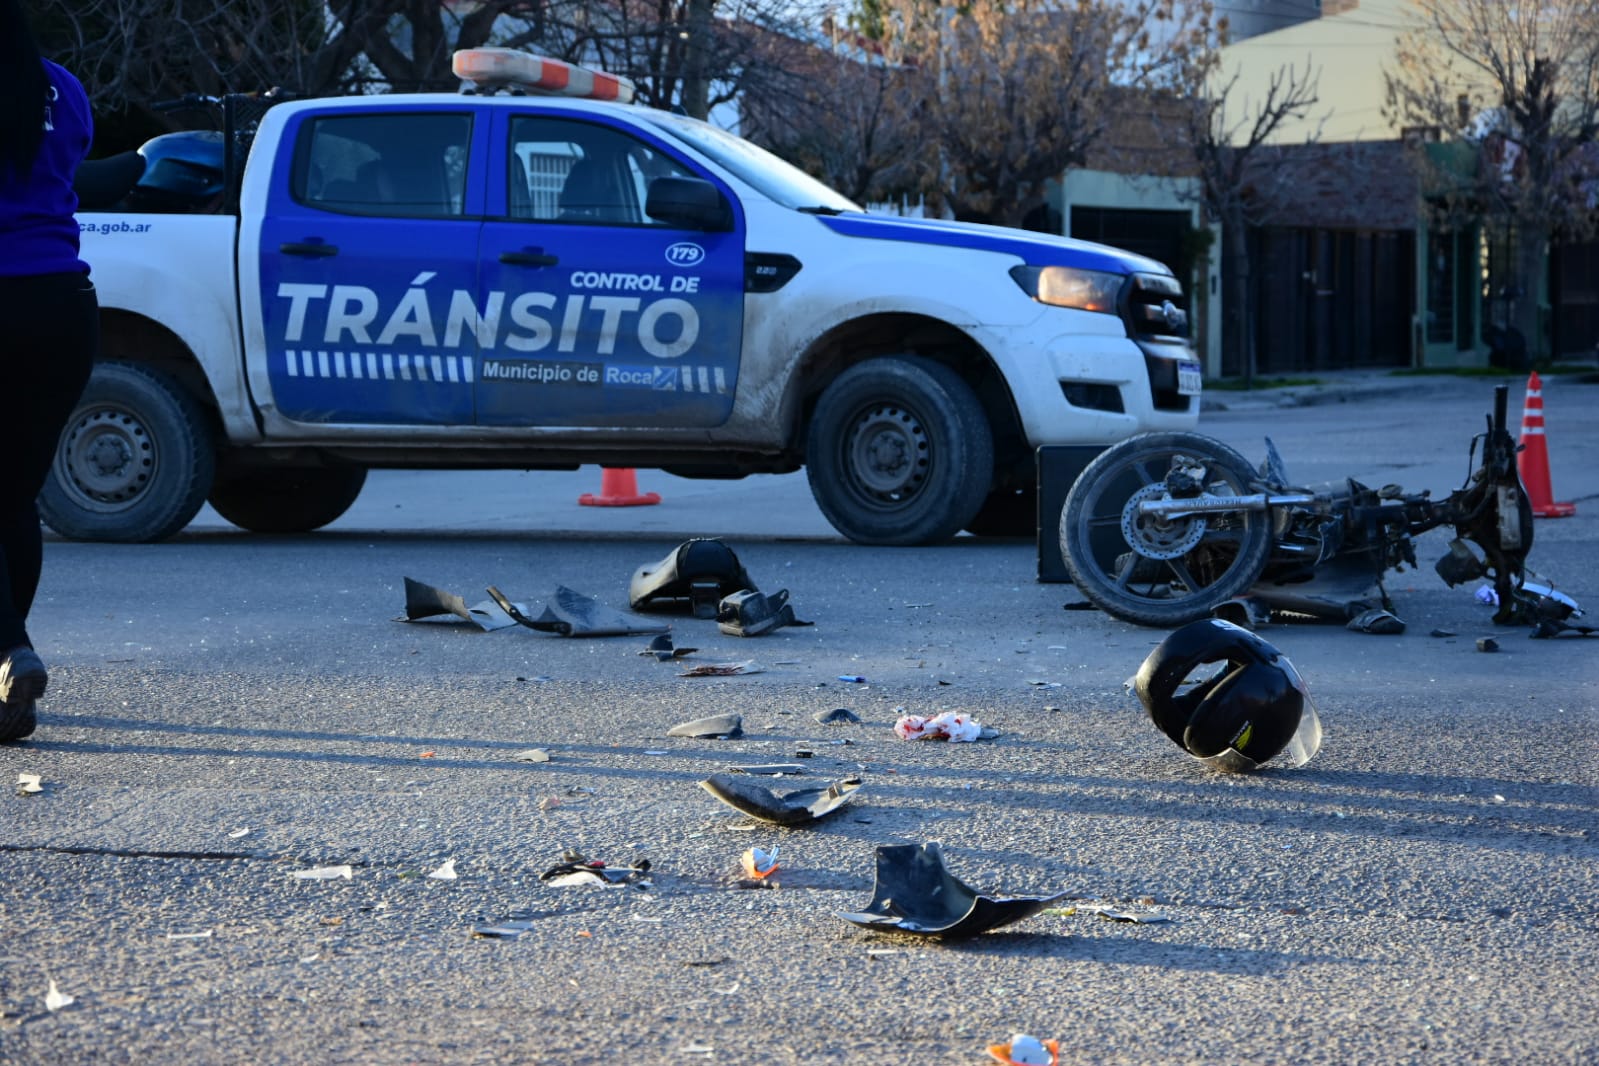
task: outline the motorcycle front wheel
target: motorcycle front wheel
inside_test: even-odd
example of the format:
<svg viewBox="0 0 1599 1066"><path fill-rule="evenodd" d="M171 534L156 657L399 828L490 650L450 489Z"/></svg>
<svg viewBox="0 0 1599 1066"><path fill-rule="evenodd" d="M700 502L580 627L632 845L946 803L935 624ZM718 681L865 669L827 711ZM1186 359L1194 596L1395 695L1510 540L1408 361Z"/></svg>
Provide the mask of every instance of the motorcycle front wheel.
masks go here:
<svg viewBox="0 0 1599 1066"><path fill-rule="evenodd" d="M1244 592L1260 578L1271 548L1271 517L1267 511L1231 511L1169 520L1137 513L1137 503L1166 495L1164 482L1178 456L1203 465L1203 491L1217 496L1250 494L1254 476L1248 462L1233 449L1213 439L1192 433L1168 432L1140 434L1106 450L1085 468L1067 495L1059 523L1062 556L1073 582L1092 603L1113 616L1144 626L1174 627L1208 616L1216 606Z"/></svg>

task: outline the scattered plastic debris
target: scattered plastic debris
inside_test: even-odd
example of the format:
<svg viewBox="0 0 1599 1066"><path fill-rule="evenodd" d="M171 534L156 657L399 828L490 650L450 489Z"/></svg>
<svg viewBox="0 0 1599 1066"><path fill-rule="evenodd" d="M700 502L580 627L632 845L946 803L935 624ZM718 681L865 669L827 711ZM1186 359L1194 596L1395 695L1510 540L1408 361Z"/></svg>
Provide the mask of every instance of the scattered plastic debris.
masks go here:
<svg viewBox="0 0 1599 1066"><path fill-rule="evenodd" d="M647 756L665 756L672 753L668 750L656 750L652 749L643 751L643 754Z"/></svg>
<svg viewBox="0 0 1599 1066"><path fill-rule="evenodd" d="M1474 595L1476 602L1484 605L1497 606L1499 602L1497 593L1491 585L1484 585L1477 588Z"/></svg>
<svg viewBox="0 0 1599 1066"><path fill-rule="evenodd" d="M17 791L18 795L36 794L43 792L42 777L36 774L18 773Z"/></svg>
<svg viewBox="0 0 1599 1066"><path fill-rule="evenodd" d="M845 724L858 724L862 721L859 716L847 708L840 707L829 711L819 712L813 715L813 720L820 724L834 725Z"/></svg>
<svg viewBox="0 0 1599 1066"><path fill-rule="evenodd" d="M649 887L648 873L651 866L649 859L641 859L626 867L608 866L603 860L588 860L577 854L568 851L562 863L540 874L540 880L547 884L559 887L600 885L605 886L633 885L643 888Z"/></svg>
<svg viewBox="0 0 1599 1066"><path fill-rule="evenodd" d="M977 934L1029 918L1065 896L1065 892L1045 897L993 897L981 895L947 871L938 842L919 845L882 845L876 849L877 870L873 895L864 912L842 912L837 916L860 927L875 930L890 929L908 933L955 938Z"/></svg>
<svg viewBox="0 0 1599 1066"><path fill-rule="evenodd" d="M990 1045L987 1049L989 1055L999 1062L1012 1066L1057 1066L1059 1045L1057 1040L1041 1041L1026 1034L1014 1034L1008 1044Z"/></svg>
<svg viewBox="0 0 1599 1066"><path fill-rule="evenodd" d="M701 664L682 671L679 676L684 677L701 677L747 675L763 672L752 660L738 662Z"/></svg>
<svg viewBox="0 0 1599 1066"><path fill-rule="evenodd" d="M431 879L442 880L456 880L458 876L455 867L455 860L451 858L445 860L438 868L430 872L426 876Z"/></svg>
<svg viewBox="0 0 1599 1066"><path fill-rule="evenodd" d="M407 577L404 581L406 599L404 621L417 621L447 614L456 616L487 632L512 626L516 621L490 599L469 607L461 596Z"/></svg>
<svg viewBox="0 0 1599 1066"><path fill-rule="evenodd" d="M789 591L785 589L768 596L753 589L745 589L725 597L719 602L716 616L721 632L730 636L751 637L763 635L783 626L809 626L813 623L799 620L788 602Z"/></svg>
<svg viewBox="0 0 1599 1066"><path fill-rule="evenodd" d="M747 876L754 879L764 879L779 870L778 859L780 848L776 846L769 852L753 847L744 852L741 857L741 867Z"/></svg>
<svg viewBox="0 0 1599 1066"><path fill-rule="evenodd" d="M914 715L904 715L895 722L894 731L902 740L947 740L953 742L971 742L981 739L983 735L983 727L968 715L952 711L941 713L930 718Z"/></svg>
<svg viewBox="0 0 1599 1066"><path fill-rule="evenodd" d="M1405 623L1391 612L1381 608L1371 608L1358 614L1346 623L1346 628L1353 631L1376 635L1398 635L1405 631Z"/></svg>
<svg viewBox="0 0 1599 1066"><path fill-rule="evenodd" d="M1476 640L1476 647L1479 652L1490 653L1494 653L1499 651L1499 645L1497 641L1490 637L1483 637Z"/></svg>
<svg viewBox="0 0 1599 1066"><path fill-rule="evenodd" d="M546 763L551 761L551 755L546 749L534 748L518 752L511 756L512 760L533 763Z"/></svg>
<svg viewBox="0 0 1599 1066"><path fill-rule="evenodd" d="M665 632L669 627L664 624L633 617L600 604L597 600L564 586L558 586L542 614L535 618L530 618L525 608L508 600L497 588L490 586L486 591L505 613L521 625L538 630L573 637L617 636Z"/></svg>
<svg viewBox="0 0 1599 1066"><path fill-rule="evenodd" d="M825 786L791 791L779 795L761 785L736 775L718 774L699 782L700 786L717 799L740 812L763 821L785 825L800 825L820 818L842 807L862 785L861 778L851 777Z"/></svg>
<svg viewBox="0 0 1599 1066"><path fill-rule="evenodd" d="M1136 924L1149 924L1166 923L1172 920L1169 916L1153 912L1137 912L1102 904L1078 904L1074 906L1059 908L1050 908L1042 912L1047 915L1070 916L1079 914L1094 915L1113 921Z"/></svg>
<svg viewBox="0 0 1599 1066"><path fill-rule="evenodd" d="M253 831L250 827L243 827L229 833L228 836L231 839L239 839L247 835Z"/></svg>
<svg viewBox="0 0 1599 1066"><path fill-rule="evenodd" d="M699 650L693 647L676 647L670 633L662 633L654 638L639 654L643 656L652 656L663 662L687 656Z"/></svg>
<svg viewBox="0 0 1599 1066"><path fill-rule="evenodd" d="M1450 638L1458 635L1456 631L1443 628L1435 628L1430 632L1430 636L1436 638Z"/></svg>
<svg viewBox="0 0 1599 1066"><path fill-rule="evenodd" d="M55 981L51 978L45 998L46 1009L53 1012L69 1006L76 1002L76 997L60 992Z"/></svg>
<svg viewBox="0 0 1599 1066"><path fill-rule="evenodd" d="M697 618L715 619L721 599L738 592L757 588L731 548L718 539L694 538L681 544L658 562L640 567L631 578L629 592L630 606L635 610L690 612Z"/></svg>
<svg viewBox="0 0 1599 1066"><path fill-rule="evenodd" d="M867 677L860 675L838 675L837 680L850 683L867 683Z"/></svg>
<svg viewBox="0 0 1599 1066"><path fill-rule="evenodd" d="M1229 622L1251 631L1270 623L1271 617L1269 608L1257 599L1249 596L1241 596L1225 601L1211 610L1211 617Z"/></svg>
<svg viewBox="0 0 1599 1066"><path fill-rule="evenodd" d="M305 870L295 871L292 875L295 879L306 880L331 880L340 878L347 879L353 879L353 868L349 865L337 865L339 866L318 867Z"/></svg>
<svg viewBox="0 0 1599 1066"><path fill-rule="evenodd" d="M209 939L213 937L214 930L208 929L203 931L182 933L170 932L166 933L166 939L171 940L192 940Z"/></svg>
<svg viewBox="0 0 1599 1066"><path fill-rule="evenodd" d="M742 723L742 714L729 713L698 719L673 726L668 732L668 736L704 739L735 739L743 736Z"/></svg>
<svg viewBox="0 0 1599 1066"><path fill-rule="evenodd" d="M768 764L736 766L730 768L731 772L762 776L772 776L801 775L805 773L805 768L801 764L787 763L781 764Z"/></svg>
<svg viewBox="0 0 1599 1066"><path fill-rule="evenodd" d="M474 927L471 931L472 935L479 938L515 940L521 937L535 925L535 921L531 919L519 919L511 918L495 924Z"/></svg>
<svg viewBox="0 0 1599 1066"><path fill-rule="evenodd" d="M1599 627L1583 624L1573 624L1557 619L1544 619L1537 623L1530 635L1532 639L1550 639L1572 634L1578 637L1587 637L1599 633Z"/></svg>

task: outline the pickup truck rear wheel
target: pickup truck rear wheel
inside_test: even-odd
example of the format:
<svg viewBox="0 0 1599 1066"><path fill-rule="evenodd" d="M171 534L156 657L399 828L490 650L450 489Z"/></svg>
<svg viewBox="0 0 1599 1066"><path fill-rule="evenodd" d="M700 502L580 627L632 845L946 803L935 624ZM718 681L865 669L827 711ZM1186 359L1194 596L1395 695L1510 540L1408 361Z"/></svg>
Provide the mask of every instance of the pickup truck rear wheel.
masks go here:
<svg viewBox="0 0 1599 1066"><path fill-rule="evenodd" d="M52 470L37 503L43 519L54 531L69 539L120 542L151 542L168 538L186 526L203 505L215 472L213 435L208 417L191 395L173 378L157 370L131 363L103 362L95 366L88 383L61 436Z"/></svg>
<svg viewBox="0 0 1599 1066"><path fill-rule="evenodd" d="M916 545L941 543L953 537L973 518L987 497L993 476L994 456L991 429L974 391L952 369L922 357L896 356L871 359L842 372L823 392L812 415L807 444L806 473L819 508L837 530L857 543L876 545Z"/></svg>
<svg viewBox="0 0 1599 1066"><path fill-rule="evenodd" d="M275 534L307 532L322 527L342 516L356 500L366 480L367 471L360 467L314 467L249 470L216 483L208 501L225 520L252 532Z"/></svg>

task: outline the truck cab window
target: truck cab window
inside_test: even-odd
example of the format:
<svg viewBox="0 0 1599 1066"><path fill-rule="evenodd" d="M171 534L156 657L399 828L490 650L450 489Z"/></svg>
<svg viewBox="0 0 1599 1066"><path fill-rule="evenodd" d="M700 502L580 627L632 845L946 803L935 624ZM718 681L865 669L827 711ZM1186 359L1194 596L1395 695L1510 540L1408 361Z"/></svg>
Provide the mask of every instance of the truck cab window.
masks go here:
<svg viewBox="0 0 1599 1066"><path fill-rule="evenodd" d="M698 177L691 169L649 144L615 128L581 121L529 116L512 119L508 157L508 211L511 218L564 223L639 226L660 225L644 214L649 179L664 175Z"/></svg>
<svg viewBox="0 0 1599 1066"><path fill-rule="evenodd" d="M337 213L394 217L460 217L464 211L465 180L472 119L469 114L428 113L424 114L385 113L377 115L338 115L313 118L302 127L296 152L292 191L298 202Z"/></svg>

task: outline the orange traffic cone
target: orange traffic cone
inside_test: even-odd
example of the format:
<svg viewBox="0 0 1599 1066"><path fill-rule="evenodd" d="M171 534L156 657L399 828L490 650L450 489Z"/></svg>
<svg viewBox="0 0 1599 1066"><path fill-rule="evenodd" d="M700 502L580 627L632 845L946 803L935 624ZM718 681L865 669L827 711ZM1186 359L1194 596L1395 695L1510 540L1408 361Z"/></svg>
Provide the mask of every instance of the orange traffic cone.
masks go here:
<svg viewBox="0 0 1599 1066"><path fill-rule="evenodd" d="M578 499L579 505L614 507L652 505L661 502L660 495L652 492L640 494L637 487L635 472L632 468L608 468L602 468L602 482L600 495L585 493Z"/></svg>
<svg viewBox="0 0 1599 1066"><path fill-rule="evenodd" d="M1540 376L1534 370L1529 378L1520 437L1521 448L1518 454L1518 469L1534 515L1538 517L1563 517L1575 515L1575 503L1553 501L1545 430Z"/></svg>

